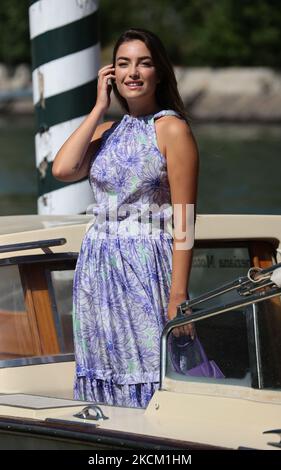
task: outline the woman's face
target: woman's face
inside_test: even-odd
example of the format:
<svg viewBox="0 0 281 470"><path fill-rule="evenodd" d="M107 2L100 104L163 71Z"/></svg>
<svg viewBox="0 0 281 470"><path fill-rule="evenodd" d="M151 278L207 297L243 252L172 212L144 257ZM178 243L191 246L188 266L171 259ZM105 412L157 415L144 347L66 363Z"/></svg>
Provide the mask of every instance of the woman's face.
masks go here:
<svg viewBox="0 0 281 470"><path fill-rule="evenodd" d="M128 101L146 97L148 98L154 96L156 87L160 80L158 78L155 66L153 62L151 54L145 43L140 40L132 40L121 44L117 51L115 65L116 86L121 96Z"/></svg>

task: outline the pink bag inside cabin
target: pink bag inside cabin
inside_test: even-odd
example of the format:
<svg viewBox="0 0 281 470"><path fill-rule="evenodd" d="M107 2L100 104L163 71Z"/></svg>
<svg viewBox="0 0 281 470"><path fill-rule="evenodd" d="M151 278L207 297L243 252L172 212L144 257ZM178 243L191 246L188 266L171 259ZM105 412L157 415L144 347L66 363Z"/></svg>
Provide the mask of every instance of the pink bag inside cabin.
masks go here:
<svg viewBox="0 0 281 470"><path fill-rule="evenodd" d="M169 350L172 364L176 372L189 376L199 377L220 378L226 378L214 360L209 360L199 339L196 335L193 341L189 336L182 336L176 337L171 333L168 340Z"/></svg>

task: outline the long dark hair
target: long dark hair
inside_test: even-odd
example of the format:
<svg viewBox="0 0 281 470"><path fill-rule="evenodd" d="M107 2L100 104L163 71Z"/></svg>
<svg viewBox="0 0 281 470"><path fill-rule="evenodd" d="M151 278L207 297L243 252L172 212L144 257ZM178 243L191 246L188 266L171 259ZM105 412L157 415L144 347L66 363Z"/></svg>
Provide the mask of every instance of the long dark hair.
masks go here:
<svg viewBox="0 0 281 470"><path fill-rule="evenodd" d="M117 51L121 44L134 40L140 40L145 43L150 52L158 75L161 82L157 84L156 91L156 100L161 109L171 109L179 113L183 119L187 120L187 118L182 100L177 87L177 83L173 68L164 46L158 36L148 30L136 28L130 28L121 35L114 46L112 63L113 63L115 67ZM122 108L128 112L129 110L127 102L120 94L115 83L113 81L113 91Z"/></svg>

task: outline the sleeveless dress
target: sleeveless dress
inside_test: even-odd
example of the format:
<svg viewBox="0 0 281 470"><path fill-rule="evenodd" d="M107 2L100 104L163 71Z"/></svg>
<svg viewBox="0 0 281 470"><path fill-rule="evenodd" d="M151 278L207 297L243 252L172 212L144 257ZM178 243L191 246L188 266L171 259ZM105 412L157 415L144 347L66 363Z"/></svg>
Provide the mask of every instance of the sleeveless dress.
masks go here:
<svg viewBox="0 0 281 470"><path fill-rule="evenodd" d="M89 178L95 201L91 210L93 218L83 239L74 275L73 290L73 321L76 367L74 394L76 399L130 407L146 407L154 392L159 387L160 359L160 336L166 322L172 271L172 235L166 223L171 222L172 214L170 191L167 175L166 159L158 150L155 128L155 119L165 115L179 115L173 110L163 110L155 114L136 117L127 114L103 134L101 145L90 165Z"/></svg>

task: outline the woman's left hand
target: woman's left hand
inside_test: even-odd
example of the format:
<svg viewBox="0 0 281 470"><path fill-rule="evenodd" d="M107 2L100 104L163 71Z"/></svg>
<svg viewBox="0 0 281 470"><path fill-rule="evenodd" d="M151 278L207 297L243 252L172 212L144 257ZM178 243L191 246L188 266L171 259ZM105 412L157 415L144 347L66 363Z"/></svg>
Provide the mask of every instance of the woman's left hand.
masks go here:
<svg viewBox="0 0 281 470"><path fill-rule="evenodd" d="M187 296L172 296L170 299L168 306L168 320L171 320L175 318L177 313L177 306L188 298ZM172 332L176 337L186 335L190 335L193 340L195 336L195 328L192 322L183 326L175 328ZM192 313L191 309L186 312L186 315L190 315Z"/></svg>

